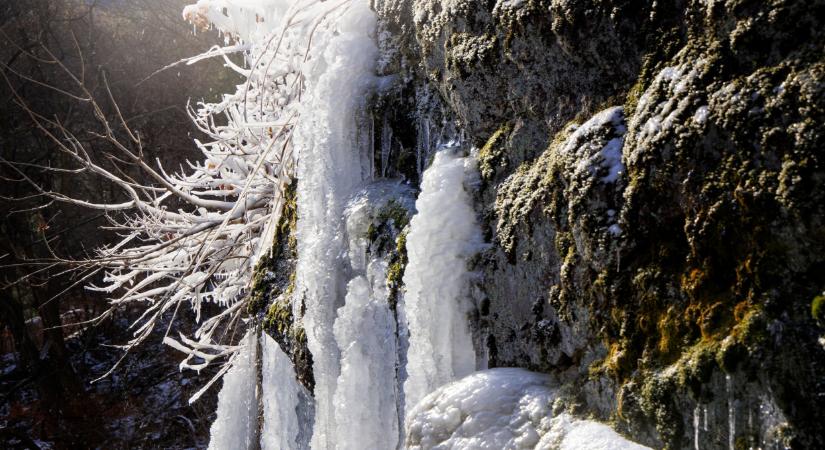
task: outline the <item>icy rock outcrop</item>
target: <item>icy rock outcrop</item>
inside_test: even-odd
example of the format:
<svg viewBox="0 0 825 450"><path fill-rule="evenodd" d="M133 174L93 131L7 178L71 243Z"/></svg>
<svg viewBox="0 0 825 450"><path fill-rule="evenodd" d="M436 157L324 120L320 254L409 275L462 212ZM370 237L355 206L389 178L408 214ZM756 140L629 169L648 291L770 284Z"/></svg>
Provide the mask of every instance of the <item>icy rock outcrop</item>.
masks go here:
<svg viewBox="0 0 825 450"><path fill-rule="evenodd" d="M726 449L731 446L819 448L825 446L825 432L816 419L825 414L820 398L825 394L825 352L819 341L824 331L811 317L811 302L823 289L825 189L821 149L825 146L822 48L825 1L622 2L546 0L479 2L468 0L384 0L377 7L399 48L393 55L412 83L428 80L465 128L469 140L481 148L479 159L483 182L475 203L493 247L481 257L484 297L477 312L492 365L520 366L553 373L560 380L559 402L579 407L652 447ZM621 107L620 126L600 119L607 106ZM567 142L579 151L564 153ZM588 134L576 133L587 123Z"/></svg>

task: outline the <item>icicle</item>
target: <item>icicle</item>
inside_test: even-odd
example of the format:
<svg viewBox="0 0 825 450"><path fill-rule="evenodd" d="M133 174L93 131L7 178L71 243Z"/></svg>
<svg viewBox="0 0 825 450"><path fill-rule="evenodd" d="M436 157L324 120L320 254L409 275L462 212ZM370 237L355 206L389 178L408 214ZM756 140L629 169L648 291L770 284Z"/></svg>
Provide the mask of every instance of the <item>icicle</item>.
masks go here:
<svg viewBox="0 0 825 450"><path fill-rule="evenodd" d="M340 449L392 449L397 447L400 435L396 368L397 364L396 319L388 303L387 272L388 263L379 252L367 253L370 245L369 232L381 210L391 203L409 210L413 208L413 194L407 186L394 182L383 181L371 184L358 193L347 207L345 212L348 249L347 253L352 276L349 282L344 306L339 308L334 330L336 341L341 351L341 373L337 381L335 396L336 447Z"/></svg>
<svg viewBox="0 0 825 450"><path fill-rule="evenodd" d="M482 238L471 204L471 200L463 185L467 172L475 169L474 160L457 156L449 149L437 153L433 164L423 175L422 191L416 203L418 213L412 220L407 242L409 261L403 279L406 290L403 306L408 320L410 335L407 368L408 377L404 385L406 408L407 412L427 394L442 385L475 370L476 364L472 341L467 322L469 287L468 258L480 249Z"/></svg>
<svg viewBox="0 0 825 450"><path fill-rule="evenodd" d="M396 449L399 437L395 390L395 320L387 304L386 273L386 262L378 260L371 263L368 269L369 277L359 276L350 281L345 306L341 308L335 326L335 337L342 350L342 366L335 393L336 417L336 448L344 450L377 449Z"/></svg>
<svg viewBox="0 0 825 450"><path fill-rule="evenodd" d="M725 374L726 382L726 388L728 395L728 416L729 432L728 437L730 450L735 450L735 413L734 396L732 379L730 374Z"/></svg>
<svg viewBox="0 0 825 450"><path fill-rule="evenodd" d="M243 347L236 355L231 368L223 378L223 385L218 398L217 417L210 429L210 437L209 449L220 450L242 450L251 448L257 434L258 403L256 398L257 376L256 364L257 356L257 332L252 328L242 339Z"/></svg>
<svg viewBox="0 0 825 450"><path fill-rule="evenodd" d="M698 402L694 409L693 414L694 441L694 450L700 450L699 442L700 434L700 406Z"/></svg>
<svg viewBox="0 0 825 450"><path fill-rule="evenodd" d="M424 169L431 150L433 146L431 139L430 126L430 118L426 116L418 119L416 123L417 133L416 159L417 171L418 175L421 176Z"/></svg>
<svg viewBox="0 0 825 450"><path fill-rule="evenodd" d="M312 402L309 392L297 382L291 361L274 340L265 333L262 337L263 406L264 424L261 436L261 449L268 450L294 449L299 450L308 449L312 422Z"/></svg>
<svg viewBox="0 0 825 450"><path fill-rule="evenodd" d="M703 410L703 431L707 432L709 430L708 425L708 407L704 405Z"/></svg>
<svg viewBox="0 0 825 450"><path fill-rule="evenodd" d="M388 118L385 112L382 120L381 139L381 177L383 178L387 176L387 170L391 153L391 148L393 135L393 131L389 124Z"/></svg>

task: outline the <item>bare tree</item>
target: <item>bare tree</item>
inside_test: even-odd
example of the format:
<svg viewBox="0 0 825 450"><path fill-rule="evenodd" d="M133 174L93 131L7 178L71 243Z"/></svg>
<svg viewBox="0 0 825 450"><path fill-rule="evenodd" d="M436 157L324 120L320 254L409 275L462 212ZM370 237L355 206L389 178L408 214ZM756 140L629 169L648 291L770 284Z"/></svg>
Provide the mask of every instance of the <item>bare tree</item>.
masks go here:
<svg viewBox="0 0 825 450"><path fill-rule="evenodd" d="M78 133L63 120L38 113L12 83L8 72L3 74L15 101L53 146L72 164L56 167L38 162L25 164L43 171L93 174L119 190L118 201L93 201L59 189L49 189L29 176L20 162L1 160L47 204L57 202L100 211L108 221L108 229L118 234L118 242L102 246L86 258L68 258L50 249L48 256L27 261L47 268L58 264L80 274L75 283L85 283L102 273L102 282L90 289L110 296L110 308L91 322L97 322L130 305L143 311L133 325L133 338L122 347L127 351L145 340L166 314L177 315L182 306L193 309L200 324L192 336L170 336L168 328L163 342L187 354L180 367L200 370L219 359L226 364L190 401L194 400L227 370L238 350L236 332L247 317L247 297L256 263L272 246L272 239L296 165L292 138L299 116L307 113L299 107L304 84L301 69L308 58L314 32L334 15L344 12L352 1L324 2L318 0L261 2L260 8L240 7L229 1L203 0L184 9L184 17L200 28L216 26L225 37L225 45L179 62L186 65L215 56L246 80L233 93L214 103L202 102L189 108L189 117L206 138L194 140L204 160L186 163L173 173L166 170L159 159L149 160L143 138L122 113L104 74L102 78L103 98L90 88L86 72L74 73L57 54L44 47L39 57L22 47L20 52L59 69L70 83L66 87L47 86L72 101L91 109L96 124ZM110 149L101 160L91 147L100 142ZM202 317L207 304L220 307L214 315ZM229 55L242 52L246 64L235 63ZM38 79L10 70L12 74L38 84ZM78 58L85 58L78 44L74 46Z"/></svg>
<svg viewBox="0 0 825 450"><path fill-rule="evenodd" d="M118 238L116 230L103 230L107 213L62 202L45 200L16 170L20 170L42 189L66 193L88 201L116 203L127 199L117 186L87 171L77 171L72 158L55 147L51 139L36 128L28 115L15 105L14 90L33 111L72 130L93 158L108 170L119 171L107 156L117 150L87 131L100 129L93 107L61 92L79 93L63 68L53 62L46 49L74 74L83 74L86 88L99 99L108 99L110 89L127 124L141 139L146 161L161 157L167 166L177 166L199 154L190 137L198 132L186 109L187 97L219 98L215 93L231 89L242 79L225 70L219 61L203 61L197 66L181 66L141 81L163 64L201 51L215 41L214 33L195 33L179 16L185 1L133 0L126 2L88 2L80 0L32 0L24 2L5 2L0 8L0 70L7 78L0 77L0 157L14 163L14 167L0 163L0 197L17 199L11 202L0 198L0 328L4 353L0 381L0 417L10 427L0 432L0 443L12 428L68 446L81 442L86 445L112 438L83 416L92 407L114 421L105 411L124 411L153 403L152 397L130 400L126 391L139 390L144 379L150 383L168 375L155 361L168 361L174 350L157 351L158 345L147 345L125 362L117 377L93 387L83 383L100 375L100 366L86 361L111 361L118 353L101 345L106 335L109 342L124 342L125 322L139 314L138 306L119 311L97 327L82 325L83 333L70 324L99 314L106 309L105 294L84 289L89 282L99 282L102 272L85 279L95 268L75 264L96 256L92 249ZM209 401L190 410L169 409L188 416L197 428L208 427ZM119 164L120 170L140 183L151 183L135 164ZM193 315L188 310L171 328L186 331L192 328ZM119 124L116 111L104 100L101 108L111 123ZM114 130L121 141L129 138L118 124ZM139 366L153 369L135 378ZM138 380L127 385L120 380Z"/></svg>

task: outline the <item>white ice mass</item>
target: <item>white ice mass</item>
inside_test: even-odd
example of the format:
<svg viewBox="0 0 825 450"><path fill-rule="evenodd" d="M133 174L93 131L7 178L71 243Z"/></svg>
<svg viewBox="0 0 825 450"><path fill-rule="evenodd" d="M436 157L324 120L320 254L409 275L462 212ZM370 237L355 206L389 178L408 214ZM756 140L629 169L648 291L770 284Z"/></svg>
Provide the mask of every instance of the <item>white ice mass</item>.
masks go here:
<svg viewBox="0 0 825 450"><path fill-rule="evenodd" d="M546 450L644 450L649 448L628 441L605 424L576 419L565 413L553 416L553 406L556 396L548 376L516 368L500 368L478 372L442 387L427 396L411 411L406 420L407 449L452 449L505 450L527 449Z"/></svg>
<svg viewBox="0 0 825 450"><path fill-rule="evenodd" d="M311 429L312 411L310 407L309 394L305 388L298 383L290 359L282 350L277 342L263 332L261 337L262 383L263 428L260 441L262 450L271 450L290 449L301 450L309 448L309 436Z"/></svg>
<svg viewBox="0 0 825 450"><path fill-rule="evenodd" d="M431 166L423 175L422 190L416 202L417 215L411 221L407 244L409 263L403 277L406 290L403 306L408 322L410 335L407 365L408 378L404 384L404 391L407 411L430 392L444 384L473 372L476 368L476 360L467 319L470 310L468 258L479 251L483 242L470 197L463 186L468 173L475 170L475 160L454 154L450 148L437 153Z"/></svg>

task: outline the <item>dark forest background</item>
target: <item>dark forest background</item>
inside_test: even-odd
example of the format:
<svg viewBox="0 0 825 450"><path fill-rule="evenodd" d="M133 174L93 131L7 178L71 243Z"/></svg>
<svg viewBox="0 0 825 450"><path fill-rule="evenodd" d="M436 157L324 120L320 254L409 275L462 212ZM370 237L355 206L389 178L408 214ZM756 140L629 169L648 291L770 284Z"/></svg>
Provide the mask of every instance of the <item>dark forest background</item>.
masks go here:
<svg viewBox="0 0 825 450"><path fill-rule="evenodd" d="M174 169L188 158L199 158L191 139L198 136L186 113L186 101L213 100L239 82L219 61L205 61L192 66L180 65L148 77L167 64L201 53L219 41L216 33L197 33L181 18L184 0L20 0L0 4L0 243L0 448L180 448L205 446L215 406L215 390L190 407L186 400L210 375L178 372L179 354L161 344L159 336L129 355L112 375L96 383L90 382L106 372L123 354L109 344L125 343L131 335L128 327L136 313L125 309L97 326L74 325L95 317L107 308L105 296L83 289L99 275L84 279L86 272L71 269L71 264L52 265L53 258L80 259L117 237L100 228L108 223L102 213L64 204L47 203L25 177L45 188L92 201L116 201L121 194L104 181L77 171L45 171L37 165L73 169L72 164L33 123L17 96L35 113L60 122L85 142L97 159L105 161L110 148L91 134L100 127L89 106L67 94L78 91L71 77L53 58L70 70L114 117L115 112L107 90L107 84L129 127L140 134L149 161L158 158ZM173 326L186 328L193 319L185 317Z"/></svg>

